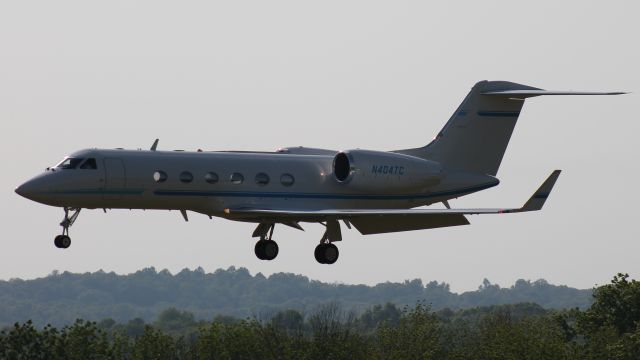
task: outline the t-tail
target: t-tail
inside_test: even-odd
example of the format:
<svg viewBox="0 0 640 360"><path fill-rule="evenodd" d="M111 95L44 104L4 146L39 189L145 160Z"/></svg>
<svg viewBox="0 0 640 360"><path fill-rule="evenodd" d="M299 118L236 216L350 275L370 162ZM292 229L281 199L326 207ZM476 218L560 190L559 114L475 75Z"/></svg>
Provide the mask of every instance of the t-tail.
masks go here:
<svg viewBox="0 0 640 360"><path fill-rule="evenodd" d="M436 161L442 164L445 168L473 172L495 176L497 173L523 105L526 98L544 95L612 95L625 94L621 92L595 92L549 91L515 83L503 81L481 81L474 86L443 128L432 142L425 146L420 148L401 150L396 152Z"/></svg>

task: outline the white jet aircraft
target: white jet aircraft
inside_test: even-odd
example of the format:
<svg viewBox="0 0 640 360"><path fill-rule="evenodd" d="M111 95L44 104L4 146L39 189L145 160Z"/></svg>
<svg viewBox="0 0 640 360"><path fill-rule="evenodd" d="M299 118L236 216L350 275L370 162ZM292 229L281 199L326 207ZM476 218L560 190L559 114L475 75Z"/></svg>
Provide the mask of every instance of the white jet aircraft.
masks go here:
<svg viewBox="0 0 640 360"><path fill-rule="evenodd" d="M21 185L15 190L20 196L45 204L64 208L63 233L55 237L54 245L61 249L70 247L69 227L76 221L81 209L146 209L179 210L187 222L187 211L238 221L257 223L253 236L259 238L255 246L255 255L262 260L273 260L280 250L272 235L276 223L303 230L300 223L320 223L327 228L315 251L315 258L321 264L333 264L340 254L334 243L342 239L340 221L350 229L352 225L363 235L463 225L470 224L464 215L527 212L541 209L560 173L555 170L521 208L477 209L451 209L447 201L498 185L497 172L525 99L542 95L615 95L621 92L565 92L549 91L504 81L481 81L475 85L433 141L424 147L386 152L358 149L339 151L300 147L283 148L274 152L228 151L205 152L157 151L158 139L149 150L89 149L77 151L46 171ZM447 209L413 209L441 202Z"/></svg>

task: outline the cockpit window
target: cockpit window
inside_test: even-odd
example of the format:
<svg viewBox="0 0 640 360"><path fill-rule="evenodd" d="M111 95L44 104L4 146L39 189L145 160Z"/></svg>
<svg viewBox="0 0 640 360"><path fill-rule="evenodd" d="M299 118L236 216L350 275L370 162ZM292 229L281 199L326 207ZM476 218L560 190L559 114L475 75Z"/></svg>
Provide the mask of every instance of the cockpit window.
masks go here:
<svg viewBox="0 0 640 360"><path fill-rule="evenodd" d="M81 164L79 168L82 169L93 169L93 170L97 169L97 164L95 158L88 158Z"/></svg>
<svg viewBox="0 0 640 360"><path fill-rule="evenodd" d="M75 169L78 165L84 159L80 158L66 158L56 166L56 168L65 169Z"/></svg>

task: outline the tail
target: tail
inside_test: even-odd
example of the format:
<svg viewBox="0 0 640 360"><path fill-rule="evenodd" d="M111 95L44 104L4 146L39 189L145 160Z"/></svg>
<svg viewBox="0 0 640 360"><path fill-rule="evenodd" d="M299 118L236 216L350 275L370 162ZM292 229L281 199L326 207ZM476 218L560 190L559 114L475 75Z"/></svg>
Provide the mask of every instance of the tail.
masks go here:
<svg viewBox="0 0 640 360"><path fill-rule="evenodd" d="M515 83L503 81L481 81L475 85L441 131L431 143L421 148L401 150L396 152L436 161L448 168L474 172L495 176L498 170L523 105L526 98L543 95L609 95L624 94L619 92L608 93L596 92L568 92L548 91Z"/></svg>

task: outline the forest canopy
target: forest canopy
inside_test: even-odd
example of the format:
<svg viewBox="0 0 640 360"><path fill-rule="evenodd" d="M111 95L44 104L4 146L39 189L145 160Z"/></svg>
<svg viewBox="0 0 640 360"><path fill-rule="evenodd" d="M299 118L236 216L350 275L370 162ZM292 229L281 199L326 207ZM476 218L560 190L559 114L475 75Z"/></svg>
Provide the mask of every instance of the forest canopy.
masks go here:
<svg viewBox="0 0 640 360"><path fill-rule="evenodd" d="M167 308L173 307L188 311L197 319L211 320L216 316L230 316L241 318L255 316L264 318L283 310L294 310L307 314L328 303L337 301L344 310L360 313L374 305L392 303L400 307L421 302L436 311L444 308L461 309L502 304L535 303L546 309L588 308L592 301L592 290L582 290L550 284L544 280L518 280L512 287L504 288L485 280L476 291L453 293L448 284L432 281L425 284L419 279L409 280L399 283L386 282L373 286L324 283L291 273L277 273L267 277L259 273L252 276L247 269L230 267L226 270L221 269L207 274L201 267L194 270L185 269L176 274L150 267L125 276L103 271L80 274L55 271L47 277L30 280L14 279L0 282L0 326L31 320L35 326L53 325L62 326L74 323L77 318L96 321L107 318L120 322L126 322L135 318L151 321Z"/></svg>
<svg viewBox="0 0 640 360"><path fill-rule="evenodd" d="M640 351L640 283L629 279L628 274L617 274L609 284L594 289L592 305L586 309L546 310L535 304L498 305L461 310L446 309L435 311L428 305L420 302L401 308L389 303L368 308L358 316L335 303L328 303L307 314L292 310L284 310L262 319L252 317L243 319L219 316L210 321L196 319L192 313L172 308L162 311L154 322L148 323L141 319L133 319L123 325L109 318L98 322L78 320L61 328L50 326L38 328L30 322L17 323L0 331L0 358L5 359L301 359L540 359L603 359L636 360Z"/></svg>

